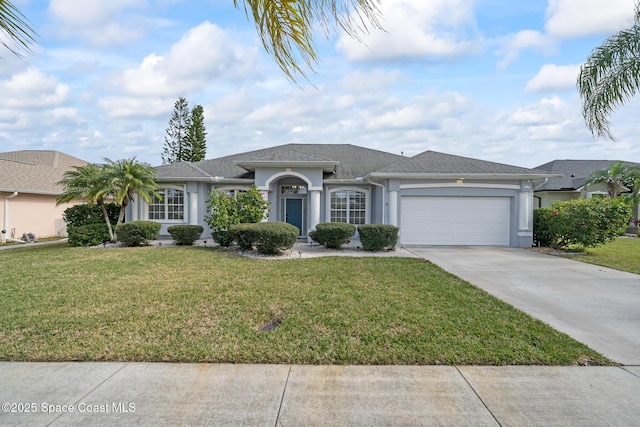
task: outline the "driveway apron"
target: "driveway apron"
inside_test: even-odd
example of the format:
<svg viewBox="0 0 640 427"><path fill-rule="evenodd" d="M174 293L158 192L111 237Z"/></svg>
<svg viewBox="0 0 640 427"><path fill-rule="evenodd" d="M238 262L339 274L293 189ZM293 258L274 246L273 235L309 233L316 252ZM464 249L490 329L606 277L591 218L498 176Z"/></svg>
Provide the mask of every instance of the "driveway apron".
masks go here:
<svg viewBox="0 0 640 427"><path fill-rule="evenodd" d="M447 271L465 280L538 319L567 334L613 360L624 365L640 365L640 275L623 272L556 256L542 254L525 249L494 247L410 247L405 249L432 262Z"/></svg>

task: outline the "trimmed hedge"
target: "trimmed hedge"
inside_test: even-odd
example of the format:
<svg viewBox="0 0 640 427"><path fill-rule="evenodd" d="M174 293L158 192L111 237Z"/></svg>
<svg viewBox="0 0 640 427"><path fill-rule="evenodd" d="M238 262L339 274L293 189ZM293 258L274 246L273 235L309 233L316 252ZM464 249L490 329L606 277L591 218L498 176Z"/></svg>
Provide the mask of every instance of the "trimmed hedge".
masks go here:
<svg viewBox="0 0 640 427"><path fill-rule="evenodd" d="M252 250L259 237L260 233L256 223L244 223L240 224L236 224L231 226L228 232L228 235L232 243L235 242L242 250Z"/></svg>
<svg viewBox="0 0 640 427"><path fill-rule="evenodd" d="M263 222L259 223L249 223L233 225L230 229L229 234L240 247L245 250L249 250L255 247L261 254L277 254L293 247L299 235L299 231L297 227L283 222Z"/></svg>
<svg viewBox="0 0 640 427"><path fill-rule="evenodd" d="M193 245L194 242L199 239L204 229L201 225L188 225L184 224L182 225L173 225L167 228L167 230L177 245Z"/></svg>
<svg viewBox="0 0 640 427"><path fill-rule="evenodd" d="M398 241L399 228L393 225L371 224L363 224L358 226L358 229L362 246L365 251L380 251L386 248L389 248L394 251Z"/></svg>
<svg viewBox="0 0 640 427"><path fill-rule="evenodd" d="M101 223L96 223L79 226L69 227L67 231L68 235L68 244L72 246L87 246L85 245L93 246L101 244L110 240L110 235L106 224L104 221Z"/></svg>
<svg viewBox="0 0 640 427"><path fill-rule="evenodd" d="M96 204L92 205L83 204L79 204L65 209L63 216L68 228L77 227L90 224L103 223L106 225L104 215L100 206ZM120 209L115 203L106 203L105 206L108 215L112 225L117 224Z"/></svg>
<svg viewBox="0 0 640 427"><path fill-rule="evenodd" d="M158 239L161 224L150 221L132 221L127 223L119 224L116 229L117 241L120 242L124 246L137 246L146 245L149 240L154 240Z"/></svg>
<svg viewBox="0 0 640 427"><path fill-rule="evenodd" d="M315 230L309 232L309 237L316 242L329 248L335 249L339 249L341 245L346 244L356 231L356 227L352 224L339 222L330 222L328 223L322 223L317 225Z"/></svg>
<svg viewBox="0 0 640 427"><path fill-rule="evenodd" d="M292 248L296 242L300 233L298 228L290 224L282 222L265 222L263 223L252 224L259 230L259 237L255 244L258 251L263 254L277 254L285 250Z"/></svg>

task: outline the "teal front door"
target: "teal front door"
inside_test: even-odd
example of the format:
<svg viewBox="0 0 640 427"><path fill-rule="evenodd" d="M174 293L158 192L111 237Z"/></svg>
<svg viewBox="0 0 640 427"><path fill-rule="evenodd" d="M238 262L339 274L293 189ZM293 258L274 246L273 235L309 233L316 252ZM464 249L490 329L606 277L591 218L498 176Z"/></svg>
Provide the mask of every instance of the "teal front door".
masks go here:
<svg viewBox="0 0 640 427"><path fill-rule="evenodd" d="M285 219L286 223L293 225L297 227L301 236L303 232L302 226L303 222L303 208L302 199L295 199L291 198L289 199L285 199Z"/></svg>

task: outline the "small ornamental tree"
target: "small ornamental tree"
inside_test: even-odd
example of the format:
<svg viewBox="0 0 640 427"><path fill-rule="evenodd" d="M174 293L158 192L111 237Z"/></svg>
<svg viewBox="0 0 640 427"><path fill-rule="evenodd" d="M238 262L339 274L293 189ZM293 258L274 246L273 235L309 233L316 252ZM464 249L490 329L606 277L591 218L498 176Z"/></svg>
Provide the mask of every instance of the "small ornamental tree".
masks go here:
<svg viewBox="0 0 640 427"><path fill-rule="evenodd" d="M205 222L209 225L213 239L222 246L230 246L233 241L233 239L230 233L231 226L243 223L256 223L268 217L268 210L269 202L265 201L256 186L252 185L248 191L238 194L235 198L226 194L226 192L219 190L213 190L210 195L207 205L211 214L205 216Z"/></svg>

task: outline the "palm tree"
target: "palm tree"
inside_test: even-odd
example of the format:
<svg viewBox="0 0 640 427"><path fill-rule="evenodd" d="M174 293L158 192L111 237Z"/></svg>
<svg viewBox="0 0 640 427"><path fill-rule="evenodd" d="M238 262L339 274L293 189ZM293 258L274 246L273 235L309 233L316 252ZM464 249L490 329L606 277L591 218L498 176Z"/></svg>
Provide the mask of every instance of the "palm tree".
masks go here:
<svg viewBox="0 0 640 427"><path fill-rule="evenodd" d="M0 36L0 43L15 55L20 56L18 49L25 50L27 53L31 52L30 45L35 42L36 33L28 23L25 16L8 0L0 0L0 34L7 35L9 39L14 41L17 46L17 49L10 47Z"/></svg>
<svg viewBox="0 0 640 427"><path fill-rule="evenodd" d="M124 222L124 216L128 204L134 200L134 194L138 194L145 202L150 203L154 196L161 197L157 192L159 188L157 182L155 169L148 164L139 162L134 158L115 161L106 158L103 168L109 187L112 191L115 203L120 206L120 210L117 223L120 224Z"/></svg>
<svg viewBox="0 0 640 427"><path fill-rule="evenodd" d="M89 205L97 204L101 207L111 240L115 239L110 220L105 205L105 198L111 194L112 190L104 173L104 169L102 165L92 164L88 164L84 166L73 166L73 170L65 172L62 180L56 183L64 188L63 193L57 196L56 203L58 205L78 199L86 201Z"/></svg>
<svg viewBox="0 0 640 427"><path fill-rule="evenodd" d="M381 0L289 0L285 1L265 0L232 0L237 9L242 4L248 19L253 19L259 36L265 49L273 58L288 78L295 82L295 75L299 74L306 77L301 61L312 71L319 60L316 50L313 35L316 24L320 24L327 35L338 26L357 40L360 31L366 31L368 25L381 29L378 19L379 13L378 5ZM34 41L34 32L25 20L24 16L7 0L0 0L0 28L20 45L28 50L29 44Z"/></svg>
<svg viewBox="0 0 640 427"><path fill-rule="evenodd" d="M580 69L577 84L578 91L582 100L582 107L584 120L593 135L602 136L615 140L609 128L609 117L618 108L635 95L640 86L640 3L636 3L635 10L634 25L630 28L622 31L610 37L600 46L594 49Z"/></svg>
<svg viewBox="0 0 640 427"><path fill-rule="evenodd" d="M606 187L609 197L613 198L619 196L623 191L628 190L635 191L634 187L638 178L639 171L637 167L627 165L621 161L612 165L608 168L597 170L590 173L585 182L585 186L596 184L602 184Z"/></svg>

